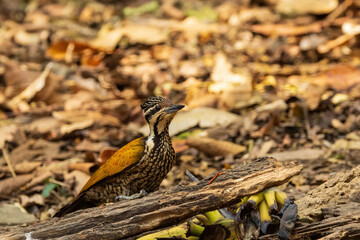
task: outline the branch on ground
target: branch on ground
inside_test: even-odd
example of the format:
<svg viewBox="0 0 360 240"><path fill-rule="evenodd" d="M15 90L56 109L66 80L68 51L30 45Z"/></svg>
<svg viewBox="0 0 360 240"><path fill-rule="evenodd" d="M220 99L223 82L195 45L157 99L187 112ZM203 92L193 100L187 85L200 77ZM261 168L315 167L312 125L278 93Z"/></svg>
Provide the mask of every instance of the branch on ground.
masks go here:
<svg viewBox="0 0 360 240"><path fill-rule="evenodd" d="M220 175L209 185L209 181L213 178L214 174L198 182L180 185L168 189L155 192L143 198L120 202L106 206L87 209L75 212L60 218L49 219L35 223L29 226L0 227L0 238L9 239L23 239L25 235L30 236L35 239L47 239L51 238L64 239L112 239L135 238L149 231L166 227L182 222L195 215L235 204L240 201L242 197L256 193L268 188L285 183L292 177L300 173L302 165L287 162L281 163L273 158L263 157L251 162L242 164L235 169L227 170L225 174Z"/></svg>

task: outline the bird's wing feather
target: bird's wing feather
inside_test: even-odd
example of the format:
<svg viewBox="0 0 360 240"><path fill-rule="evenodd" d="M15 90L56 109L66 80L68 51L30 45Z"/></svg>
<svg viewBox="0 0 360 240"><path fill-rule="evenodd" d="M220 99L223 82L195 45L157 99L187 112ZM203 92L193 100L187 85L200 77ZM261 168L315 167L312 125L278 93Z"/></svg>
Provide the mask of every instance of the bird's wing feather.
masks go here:
<svg viewBox="0 0 360 240"><path fill-rule="evenodd" d="M103 164L99 167L84 186L80 192L81 193L85 191L92 186L103 179L119 173L131 165L135 163L141 159L143 155L145 147L145 138L139 138L132 141L124 146L120 149L113 155Z"/></svg>

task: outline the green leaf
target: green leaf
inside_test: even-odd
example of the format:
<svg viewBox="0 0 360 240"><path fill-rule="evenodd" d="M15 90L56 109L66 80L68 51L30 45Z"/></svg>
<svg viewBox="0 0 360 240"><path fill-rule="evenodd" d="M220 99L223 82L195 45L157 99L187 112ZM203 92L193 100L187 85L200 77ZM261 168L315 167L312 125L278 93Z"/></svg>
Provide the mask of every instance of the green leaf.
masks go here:
<svg viewBox="0 0 360 240"><path fill-rule="evenodd" d="M215 22L217 19L217 14L215 10L208 6L204 6L203 8L199 9L187 9L184 11L186 16L194 17L198 19L198 20L205 21Z"/></svg>
<svg viewBox="0 0 360 240"><path fill-rule="evenodd" d="M202 132L202 130L201 129L197 129L192 131L187 131L180 133L177 137L176 135L176 139L186 139L190 136L195 136Z"/></svg>
<svg viewBox="0 0 360 240"><path fill-rule="evenodd" d="M141 15L147 13L155 13L159 8L159 3L156 1L151 1L149 2L144 4L138 7L125 7L123 11L124 15L127 17L133 17Z"/></svg>
<svg viewBox="0 0 360 240"><path fill-rule="evenodd" d="M48 198L46 197L50 196L51 191L60 185L56 184L57 183L47 183L44 188L41 194L43 198Z"/></svg>

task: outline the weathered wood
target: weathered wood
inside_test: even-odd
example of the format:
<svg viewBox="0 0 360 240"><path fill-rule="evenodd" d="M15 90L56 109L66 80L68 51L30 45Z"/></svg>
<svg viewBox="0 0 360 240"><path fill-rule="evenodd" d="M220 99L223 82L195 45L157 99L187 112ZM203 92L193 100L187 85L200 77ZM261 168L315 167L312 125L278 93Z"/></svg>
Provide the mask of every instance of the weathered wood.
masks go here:
<svg viewBox="0 0 360 240"><path fill-rule="evenodd" d="M291 239L295 240L306 239L317 239L328 240L333 239L340 240L338 239L355 240L360 239L360 187L360 166L343 172L337 173L330 176L328 181L322 184L316 188L308 192L305 197L296 201L299 210L298 214L302 220L315 221L311 223L304 223L298 222L293 232ZM262 240L271 240L276 239L276 235L267 235L260 238Z"/></svg>
<svg viewBox="0 0 360 240"><path fill-rule="evenodd" d="M356 210L353 215L348 215L328 218L323 220L319 222L304 224L296 227L293 231L291 239L294 240L320 239L323 240L331 240L335 239L340 240L340 239L353 240L360 239L360 209ZM260 237L259 240L273 240L277 239L277 234L273 234Z"/></svg>
<svg viewBox="0 0 360 240"><path fill-rule="evenodd" d="M312 223L295 229L293 235L293 239L321 239L337 239L360 239L360 215L356 215L351 215L335 217L330 218L316 223ZM357 214L359 214L360 211L357 211Z"/></svg>
<svg viewBox="0 0 360 240"><path fill-rule="evenodd" d="M194 183L179 185L169 189L155 192L143 198L129 201L116 203L111 205L78 211L61 218L48 219L25 227L17 226L0 228L0 239L25 239L25 235L38 239L48 239L52 238L63 239L119 239L127 237L133 237L147 231L180 223L197 214L231 205L238 202L244 196L256 193L270 187L283 184L288 181L291 177L300 173L302 166L294 163L279 163L276 159L263 157L232 170L227 170L226 174L218 176L211 185L208 181L214 176L209 176L201 181Z"/></svg>

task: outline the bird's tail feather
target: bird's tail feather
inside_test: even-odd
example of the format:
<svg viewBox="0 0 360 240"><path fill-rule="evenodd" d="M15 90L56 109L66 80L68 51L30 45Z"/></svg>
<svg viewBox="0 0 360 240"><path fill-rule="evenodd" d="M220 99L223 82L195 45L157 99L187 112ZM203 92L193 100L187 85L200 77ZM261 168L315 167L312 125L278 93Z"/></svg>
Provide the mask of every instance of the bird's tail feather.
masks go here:
<svg viewBox="0 0 360 240"><path fill-rule="evenodd" d="M67 214L78 210L87 208L92 207L96 206L95 205L87 201L85 201L83 194L80 194L69 203L60 209L53 217L61 217Z"/></svg>

